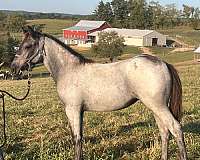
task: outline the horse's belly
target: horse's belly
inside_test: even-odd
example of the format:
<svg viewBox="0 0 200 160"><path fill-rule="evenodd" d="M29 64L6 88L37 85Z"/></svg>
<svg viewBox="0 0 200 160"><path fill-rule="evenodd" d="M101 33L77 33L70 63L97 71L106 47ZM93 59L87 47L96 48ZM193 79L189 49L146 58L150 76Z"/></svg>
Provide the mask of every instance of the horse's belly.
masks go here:
<svg viewBox="0 0 200 160"><path fill-rule="evenodd" d="M94 111L107 112L120 110L128 107L136 102L137 102L138 99L137 98L134 98L130 99L130 100L120 104L112 104L114 105L102 104L90 105L86 106L84 110L87 111Z"/></svg>
<svg viewBox="0 0 200 160"><path fill-rule="evenodd" d="M106 94L98 94L98 91L97 93L92 95L90 98L85 101L85 110L88 111L110 111L119 110L125 108L129 106L137 101L137 99L134 95L134 94L126 92L117 92L119 93L113 92L111 93L110 91L109 93L103 92Z"/></svg>

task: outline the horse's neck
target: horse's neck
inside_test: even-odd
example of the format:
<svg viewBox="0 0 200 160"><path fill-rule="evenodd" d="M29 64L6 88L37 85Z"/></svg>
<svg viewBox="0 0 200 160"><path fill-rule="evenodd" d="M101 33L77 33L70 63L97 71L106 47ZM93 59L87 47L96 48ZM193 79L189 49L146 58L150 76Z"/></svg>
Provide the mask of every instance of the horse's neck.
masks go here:
<svg viewBox="0 0 200 160"><path fill-rule="evenodd" d="M54 80L57 81L60 76L61 75L73 69L79 65L80 64L80 60L76 56L72 55L69 51L58 44L58 43L51 39L46 37L45 40L45 45L44 47L45 49L44 64L47 68L51 74Z"/></svg>

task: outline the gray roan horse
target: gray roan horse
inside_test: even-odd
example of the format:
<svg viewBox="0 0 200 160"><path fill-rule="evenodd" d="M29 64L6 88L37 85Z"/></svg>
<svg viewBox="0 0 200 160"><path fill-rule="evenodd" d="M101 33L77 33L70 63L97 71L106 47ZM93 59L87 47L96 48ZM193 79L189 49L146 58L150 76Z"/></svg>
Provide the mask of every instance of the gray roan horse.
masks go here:
<svg viewBox="0 0 200 160"><path fill-rule="evenodd" d="M167 156L169 132L176 138L180 153L180 159L183 160L187 159L186 150L184 142L183 133L179 122L181 117L182 103L182 86L178 75L173 66L153 56L142 54L130 59L108 64L103 64L95 63L79 54L59 40L50 35L34 31L30 26L23 30L25 37L11 65L16 74L28 63L37 63L42 61L51 74L57 85L57 91L62 102L64 102L66 114L70 123L70 127L72 132L72 136L75 148L75 159L78 160L82 159L82 135L83 115L84 111L101 111L106 112L119 110L127 107L133 104L138 100L142 102L153 112L160 131L162 143L162 154L161 159L166 160Z"/></svg>

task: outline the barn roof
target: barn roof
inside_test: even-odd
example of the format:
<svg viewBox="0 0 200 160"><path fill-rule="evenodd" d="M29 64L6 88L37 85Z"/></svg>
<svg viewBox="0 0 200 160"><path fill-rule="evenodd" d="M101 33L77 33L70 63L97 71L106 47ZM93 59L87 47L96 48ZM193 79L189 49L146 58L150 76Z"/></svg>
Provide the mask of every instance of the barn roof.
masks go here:
<svg viewBox="0 0 200 160"><path fill-rule="evenodd" d="M106 23L106 21L92 21L84 20L80 20L75 26L89 27L98 28L102 26L102 25Z"/></svg>
<svg viewBox="0 0 200 160"><path fill-rule="evenodd" d="M118 33L118 35L125 37L142 37L147 35L155 31L153 30L147 30L131 29L127 29L111 28L105 28L107 29L103 30L103 32L110 32L114 31ZM89 35L96 36L97 36L99 32L99 31L95 32L94 32Z"/></svg>
<svg viewBox="0 0 200 160"><path fill-rule="evenodd" d="M197 53L200 53L200 47L199 47L193 52Z"/></svg>
<svg viewBox="0 0 200 160"><path fill-rule="evenodd" d="M97 28L92 27L80 26L73 26L66 29L69 30L74 30L78 31L76 30L81 31L79 30L84 31L89 31ZM65 30L65 29L64 28L64 30Z"/></svg>
<svg viewBox="0 0 200 160"><path fill-rule="evenodd" d="M91 21L85 20L81 20L74 26L70 27L66 29L63 30L79 30L88 31L93 30L99 28L106 23L108 22L104 21Z"/></svg>

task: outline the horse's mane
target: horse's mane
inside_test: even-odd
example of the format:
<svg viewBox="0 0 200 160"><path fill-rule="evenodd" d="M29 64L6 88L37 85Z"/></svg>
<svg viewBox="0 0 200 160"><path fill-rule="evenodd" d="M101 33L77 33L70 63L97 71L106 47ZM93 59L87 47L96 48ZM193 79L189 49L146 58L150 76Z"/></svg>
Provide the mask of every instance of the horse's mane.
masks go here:
<svg viewBox="0 0 200 160"><path fill-rule="evenodd" d="M49 34L45 33L41 33L42 35L51 39L60 45L67 50L72 54L77 57L78 57L81 63L94 63L94 61L85 57L74 50L63 42L58 39L55 37Z"/></svg>

